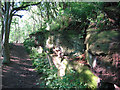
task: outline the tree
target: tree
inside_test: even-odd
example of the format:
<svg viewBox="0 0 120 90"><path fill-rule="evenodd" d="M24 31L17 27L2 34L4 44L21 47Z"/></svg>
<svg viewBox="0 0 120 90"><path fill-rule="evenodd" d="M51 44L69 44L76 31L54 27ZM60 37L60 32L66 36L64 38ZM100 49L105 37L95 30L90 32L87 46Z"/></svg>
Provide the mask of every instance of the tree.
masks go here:
<svg viewBox="0 0 120 90"><path fill-rule="evenodd" d="M16 11L17 12L20 10L26 10L27 7L33 5L37 5L41 3L42 2L36 2L38 3L34 2L35 3L31 2L13 2L15 1L11 2L1 2L0 0L0 6L1 12L0 12L2 23L2 31L1 29L2 33L2 38L1 36L2 40L3 53L4 59L3 60L3 64L6 64L10 62L10 58L9 47L9 41L10 27L12 19L13 16L17 16L22 17L21 15L16 15Z"/></svg>
<svg viewBox="0 0 120 90"><path fill-rule="evenodd" d="M1 40L2 42L2 36L0 31L0 58L2 55L2 47L1 42L2 44ZM1 13L2 9L0 7L0 22L3 22L2 21L2 11ZM1 27L1 23L0 24L0 28L2 31ZM1 7L1 3L0 1L0 5Z"/></svg>

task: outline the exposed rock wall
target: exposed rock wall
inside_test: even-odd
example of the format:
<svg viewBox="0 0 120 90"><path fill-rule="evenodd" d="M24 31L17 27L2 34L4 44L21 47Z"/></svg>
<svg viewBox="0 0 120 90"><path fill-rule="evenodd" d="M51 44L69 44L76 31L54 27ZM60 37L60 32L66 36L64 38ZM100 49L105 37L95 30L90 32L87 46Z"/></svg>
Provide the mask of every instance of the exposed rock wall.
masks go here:
<svg viewBox="0 0 120 90"><path fill-rule="evenodd" d="M86 43L87 50L86 51L86 57L92 69L95 74L96 75L102 80L106 82L112 83L117 85L120 86L120 31L119 29L115 29L103 31L98 31L97 29L93 28L89 28L87 31L87 35L85 43Z"/></svg>
<svg viewBox="0 0 120 90"><path fill-rule="evenodd" d="M61 47L63 49L63 53L66 55L70 54L73 55L73 54L76 55L74 54L78 55L76 54L80 55L80 53L83 53L84 43L83 44L84 40L82 39L81 38L80 34L77 33L73 31L62 31L60 32L53 32L51 36L51 33L49 37L48 39L49 39L46 44L46 48L51 48L51 46L57 47Z"/></svg>
<svg viewBox="0 0 120 90"><path fill-rule="evenodd" d="M56 67L58 70L58 75L62 77L63 76L67 73L68 74L69 74L68 72L72 69L79 73L77 77L73 77L80 80L81 82L86 83L87 83L89 87L94 88L96 88L97 84L97 77L89 70L88 66L84 66L87 65L84 54L84 49L85 47L84 42L83 35L79 33L74 31L75 30L65 30L63 31L55 31L47 32L47 36L45 32L44 34L44 32L37 35L37 37L34 36L36 35L32 35L31 38L34 38L36 41L37 42L35 46L40 47L40 46L43 47L44 50L43 51L47 50L49 55L52 59L53 63ZM41 54L41 50L38 49L40 52ZM47 37L44 37L45 35Z"/></svg>

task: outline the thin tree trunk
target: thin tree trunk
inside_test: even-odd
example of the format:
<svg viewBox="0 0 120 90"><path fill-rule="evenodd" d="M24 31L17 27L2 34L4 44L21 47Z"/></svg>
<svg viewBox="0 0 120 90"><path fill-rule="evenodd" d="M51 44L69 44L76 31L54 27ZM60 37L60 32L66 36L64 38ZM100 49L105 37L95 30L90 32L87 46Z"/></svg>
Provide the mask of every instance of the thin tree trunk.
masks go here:
<svg viewBox="0 0 120 90"><path fill-rule="evenodd" d="M20 32L20 27L18 22L18 30L17 28L19 35L17 39L19 44L20 42L21 44Z"/></svg>
<svg viewBox="0 0 120 90"><path fill-rule="evenodd" d="M14 33L16 34L14 35L15 37L15 41L16 39L15 43L18 43L18 35L17 34L19 33ZM17 32L18 28L17 30L17 23L15 19L15 32Z"/></svg>

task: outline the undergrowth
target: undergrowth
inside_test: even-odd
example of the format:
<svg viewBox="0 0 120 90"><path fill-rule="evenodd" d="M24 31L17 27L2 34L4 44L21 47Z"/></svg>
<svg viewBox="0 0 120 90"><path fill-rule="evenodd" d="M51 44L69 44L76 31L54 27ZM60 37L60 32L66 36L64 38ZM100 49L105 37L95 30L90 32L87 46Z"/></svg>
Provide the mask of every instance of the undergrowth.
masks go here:
<svg viewBox="0 0 120 90"><path fill-rule="evenodd" d="M45 88L50 88L54 89L55 88L60 89L60 88L64 89L68 88L66 89L77 88L87 88L87 84L85 84L79 81L81 80L77 79L77 80L74 78L72 77L77 77L77 72L73 71L75 70L71 70L68 72L70 73L62 77L58 76L58 72L57 74L58 70L57 69L53 64L52 68L54 69L50 69L50 67L47 57L47 53L45 52L41 53L41 54L36 51L36 49L28 50L33 47L30 46L35 45L31 43L33 42L30 42L27 46L27 43L24 44L28 51L30 51L29 54L30 52L30 57L33 61L33 66L34 66L36 71L43 76L40 79L40 81L43 81L36 84L40 85L40 87ZM28 42L30 41L29 39Z"/></svg>

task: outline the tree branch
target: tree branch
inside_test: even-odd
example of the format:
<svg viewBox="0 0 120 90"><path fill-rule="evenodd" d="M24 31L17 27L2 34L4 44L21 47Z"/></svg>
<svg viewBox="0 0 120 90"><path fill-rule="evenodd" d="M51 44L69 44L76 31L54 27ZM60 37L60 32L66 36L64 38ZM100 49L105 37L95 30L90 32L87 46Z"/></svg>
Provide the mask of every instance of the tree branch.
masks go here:
<svg viewBox="0 0 120 90"><path fill-rule="evenodd" d="M38 5L42 2L38 2L38 3L29 4L24 6L13 8L13 12L14 10L17 11L22 10L27 7L30 6Z"/></svg>
<svg viewBox="0 0 120 90"><path fill-rule="evenodd" d="M14 14L13 16L17 16L21 18L23 18L21 17L25 15L22 15Z"/></svg>

